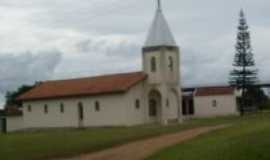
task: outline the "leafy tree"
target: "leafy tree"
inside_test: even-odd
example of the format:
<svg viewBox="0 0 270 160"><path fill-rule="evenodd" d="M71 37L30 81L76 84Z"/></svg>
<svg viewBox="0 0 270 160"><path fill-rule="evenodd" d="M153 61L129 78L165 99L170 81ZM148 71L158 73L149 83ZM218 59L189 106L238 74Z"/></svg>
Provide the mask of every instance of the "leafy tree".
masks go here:
<svg viewBox="0 0 270 160"><path fill-rule="evenodd" d="M6 96L6 104L7 106L12 105L16 105L21 106L21 102L16 101L16 98L20 95L28 91L34 87L35 86L27 85L23 85L20 87L15 91L9 91L7 92L5 98Z"/></svg>
<svg viewBox="0 0 270 160"><path fill-rule="evenodd" d="M236 52L233 65L234 67L230 74L230 79L229 83L233 86L235 86L237 89L242 91L242 95L240 105L240 112L242 116L244 113L245 107L247 107L248 103L248 95L247 95L250 89L254 87L254 85L257 81L257 69L255 69L255 61L254 61L250 39L250 34L246 19L243 10L242 11L241 9L238 29L237 40L236 47L235 45Z"/></svg>
<svg viewBox="0 0 270 160"><path fill-rule="evenodd" d="M252 102L249 102L253 105L255 105L259 107L258 109L263 110L261 109L265 109L263 107L268 101L268 97L262 89L258 87L253 87L249 89L248 88L247 95L247 99L248 99Z"/></svg>

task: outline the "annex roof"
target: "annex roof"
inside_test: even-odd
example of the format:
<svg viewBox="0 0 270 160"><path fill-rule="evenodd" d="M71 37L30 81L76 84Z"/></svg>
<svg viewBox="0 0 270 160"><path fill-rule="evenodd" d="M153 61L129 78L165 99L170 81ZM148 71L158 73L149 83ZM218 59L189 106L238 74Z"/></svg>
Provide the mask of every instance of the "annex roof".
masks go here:
<svg viewBox="0 0 270 160"><path fill-rule="evenodd" d="M233 87L200 87L202 88L197 88L195 92L195 96L213 96L226 95L230 95L234 94L235 90Z"/></svg>

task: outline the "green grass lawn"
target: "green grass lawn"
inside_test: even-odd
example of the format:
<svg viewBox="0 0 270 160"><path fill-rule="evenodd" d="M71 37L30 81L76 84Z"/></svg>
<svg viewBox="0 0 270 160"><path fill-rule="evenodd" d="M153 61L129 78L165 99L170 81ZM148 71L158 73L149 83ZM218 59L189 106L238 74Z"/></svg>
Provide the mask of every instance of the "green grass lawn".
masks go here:
<svg viewBox="0 0 270 160"><path fill-rule="evenodd" d="M103 149L133 141L163 134L167 133L171 133L194 127L201 126L215 125L219 124L228 123L239 120L239 117L224 117L222 118L199 119L186 122L180 125L173 125L165 127L162 127L158 125L146 126L141 126L126 128L125 127L119 128L106 128L78 130L62 130L64 129L42 131L29 133L15 133L4 135L0 135L0 159L7 160L24 160L41 159L45 159L53 157L61 157L72 156L77 155L81 153L91 152Z"/></svg>
<svg viewBox="0 0 270 160"><path fill-rule="evenodd" d="M270 160L270 113L264 113L262 114L252 115L245 117L238 121L231 127L213 132L199 137L181 144L174 146L168 148L163 150L148 158L147 160Z"/></svg>

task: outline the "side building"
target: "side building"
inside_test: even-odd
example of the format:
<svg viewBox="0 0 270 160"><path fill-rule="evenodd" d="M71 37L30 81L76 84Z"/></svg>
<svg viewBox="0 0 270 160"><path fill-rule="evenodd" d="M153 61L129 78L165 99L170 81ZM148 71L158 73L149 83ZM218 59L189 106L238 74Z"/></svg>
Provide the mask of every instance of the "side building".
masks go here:
<svg viewBox="0 0 270 160"><path fill-rule="evenodd" d="M202 87L191 89L186 90L184 98L182 107L183 115L186 117L211 117L220 116L235 115L239 115L239 112L237 102L237 96L236 91L237 90L232 87L224 86L220 86L216 87Z"/></svg>
<svg viewBox="0 0 270 160"><path fill-rule="evenodd" d="M12 106L6 106L5 109L1 110L0 113L0 133L5 133L10 132L19 131L23 129L24 129L23 116L22 110L15 105L10 105Z"/></svg>

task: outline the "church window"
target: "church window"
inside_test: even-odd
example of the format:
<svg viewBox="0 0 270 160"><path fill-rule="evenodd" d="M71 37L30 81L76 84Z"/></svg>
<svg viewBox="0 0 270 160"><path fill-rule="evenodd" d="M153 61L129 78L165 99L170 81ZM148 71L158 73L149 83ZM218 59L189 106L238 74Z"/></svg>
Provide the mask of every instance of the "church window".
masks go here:
<svg viewBox="0 0 270 160"><path fill-rule="evenodd" d="M151 72L156 72L156 59L157 58L153 57L151 59Z"/></svg>
<svg viewBox="0 0 270 160"><path fill-rule="evenodd" d="M212 101L212 106L215 107L217 107L217 101L215 100Z"/></svg>
<svg viewBox="0 0 270 160"><path fill-rule="evenodd" d="M27 108L28 112L31 112L32 110L32 106L30 105L29 104Z"/></svg>
<svg viewBox="0 0 270 160"><path fill-rule="evenodd" d="M140 109L140 100L138 99L136 99L135 104L136 109Z"/></svg>
<svg viewBox="0 0 270 160"><path fill-rule="evenodd" d="M62 102L60 105L60 112L63 113L64 113L64 104Z"/></svg>
<svg viewBox="0 0 270 160"><path fill-rule="evenodd" d="M44 113L47 114L48 112L48 105L46 103L44 106Z"/></svg>
<svg viewBox="0 0 270 160"><path fill-rule="evenodd" d="M97 100L95 103L95 111L98 112L100 111L100 104Z"/></svg>
<svg viewBox="0 0 270 160"><path fill-rule="evenodd" d="M170 55L169 60L169 67L172 72L174 67L173 60L173 59Z"/></svg>
<svg viewBox="0 0 270 160"><path fill-rule="evenodd" d="M83 104L80 102L78 104L79 118L81 120L85 119L84 118Z"/></svg>

